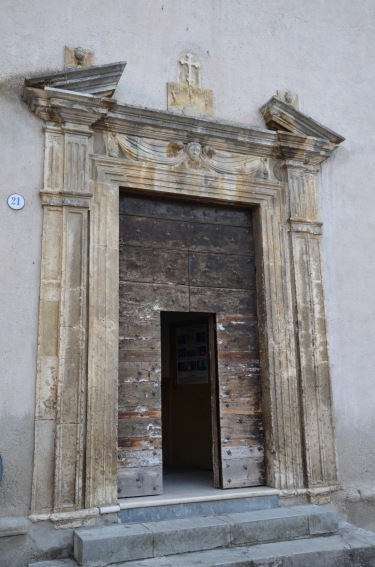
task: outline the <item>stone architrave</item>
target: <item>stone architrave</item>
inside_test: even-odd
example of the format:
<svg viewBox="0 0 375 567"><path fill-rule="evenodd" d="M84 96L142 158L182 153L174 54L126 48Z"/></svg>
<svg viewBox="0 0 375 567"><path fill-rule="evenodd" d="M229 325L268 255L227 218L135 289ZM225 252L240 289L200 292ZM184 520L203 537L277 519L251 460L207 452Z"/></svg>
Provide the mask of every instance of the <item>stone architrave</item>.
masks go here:
<svg viewBox="0 0 375 567"><path fill-rule="evenodd" d="M44 212L40 306L33 495L34 518L62 521L61 513L74 513L75 522L99 513L100 506L117 504L118 259L118 195L121 188L211 203L227 203L254 208L259 326L261 346L262 401L265 433L266 483L286 494L308 494L312 500L327 499L337 482L333 420L320 253L321 225L318 219L316 173L321 162L328 157L343 139L282 101L283 128L278 123L273 101L265 108L272 127L285 130L277 132L202 120L197 128L197 118L117 104L114 100L47 87L36 80L25 87L24 97L35 113L45 121L46 139L45 179L41 193Z"/></svg>

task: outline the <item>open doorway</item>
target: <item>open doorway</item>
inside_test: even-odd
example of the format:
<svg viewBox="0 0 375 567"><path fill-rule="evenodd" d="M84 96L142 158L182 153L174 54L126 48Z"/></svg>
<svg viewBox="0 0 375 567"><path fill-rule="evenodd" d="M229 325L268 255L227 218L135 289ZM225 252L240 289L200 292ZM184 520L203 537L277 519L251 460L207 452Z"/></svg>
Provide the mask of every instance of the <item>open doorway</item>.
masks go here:
<svg viewBox="0 0 375 567"><path fill-rule="evenodd" d="M175 312L161 312L162 431L163 475L182 475L203 473L206 479L210 479L211 485L219 486L218 469L217 408L215 319L213 314L203 313Z"/></svg>
<svg viewBox="0 0 375 567"><path fill-rule="evenodd" d="M240 488L264 484L264 461L257 317L257 300L252 211L248 209L175 201L143 195L120 193L119 277L119 357L118 428L119 493L123 497L159 495L164 491L163 461L170 467L199 467L210 472L211 485L225 489ZM208 331L210 366L209 384L202 383L203 370L187 363L201 360L192 353L182 353L179 361L176 341L176 328L194 325L207 324ZM163 381L160 375L163 350Z"/></svg>

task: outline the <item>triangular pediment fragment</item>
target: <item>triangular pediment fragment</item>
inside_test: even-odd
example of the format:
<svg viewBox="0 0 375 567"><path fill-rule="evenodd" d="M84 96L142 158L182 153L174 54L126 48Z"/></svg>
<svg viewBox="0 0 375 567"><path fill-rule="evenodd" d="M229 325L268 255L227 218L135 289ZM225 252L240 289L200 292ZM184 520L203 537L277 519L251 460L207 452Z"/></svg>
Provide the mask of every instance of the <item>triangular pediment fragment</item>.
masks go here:
<svg viewBox="0 0 375 567"><path fill-rule="evenodd" d="M110 97L113 95L127 62L118 62L104 65L81 68L68 68L63 71L36 75L25 78L25 86L43 89L49 87L97 96L104 97Z"/></svg>
<svg viewBox="0 0 375 567"><path fill-rule="evenodd" d="M262 114L268 129L277 131L282 130L297 134L319 138L327 139L334 144L339 144L345 140L345 138L333 131L329 129L276 96L273 96L267 103L260 108Z"/></svg>

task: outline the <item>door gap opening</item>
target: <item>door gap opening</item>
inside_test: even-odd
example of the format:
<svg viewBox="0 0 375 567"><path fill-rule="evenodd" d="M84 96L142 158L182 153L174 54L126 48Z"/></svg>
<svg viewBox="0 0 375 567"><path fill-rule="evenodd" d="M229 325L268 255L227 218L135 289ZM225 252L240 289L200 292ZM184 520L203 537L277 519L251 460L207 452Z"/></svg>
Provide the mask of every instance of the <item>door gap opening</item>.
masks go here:
<svg viewBox="0 0 375 567"><path fill-rule="evenodd" d="M164 485L178 482L219 486L218 472L219 468L218 459L216 361L216 346L214 336L215 318L213 314L198 312L161 312L161 361L163 481Z"/></svg>

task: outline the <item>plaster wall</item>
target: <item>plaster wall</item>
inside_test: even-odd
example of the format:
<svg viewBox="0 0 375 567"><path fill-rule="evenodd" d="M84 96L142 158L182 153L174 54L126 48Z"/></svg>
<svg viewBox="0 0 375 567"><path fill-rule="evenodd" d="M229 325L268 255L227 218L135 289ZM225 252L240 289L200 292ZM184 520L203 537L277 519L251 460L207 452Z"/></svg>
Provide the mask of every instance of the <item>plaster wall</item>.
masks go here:
<svg viewBox="0 0 375 567"><path fill-rule="evenodd" d="M347 0L304 2L297 0L171 0L113 0L52 1L1 0L0 43L2 57L0 92L2 175L0 211L1 301L0 347L1 351L0 448L4 463L4 477L0 487L0 516L27 515L30 502L36 362L37 317L42 213L38 193L42 186L43 148L42 122L34 116L21 100L22 81L25 75L63 69L64 45L79 46L95 51L95 65L126 59L128 63L115 96L120 102L166 110L166 82L177 80L177 58L191 50L202 63L202 87L214 89L214 117L264 127L258 108L278 89L290 89L300 95L300 109L346 137L346 141L322 167L321 217L324 224L323 240L327 307L340 474L344 487L352 491L343 493L340 505L349 497L355 506L375 491L375 435L373 369L375 365L374 281L375 269L371 247L375 232L373 182L375 175L373 128L368 116L375 88L374 36L375 4L370 0L356 4ZM6 204L6 196L17 191L26 197L26 206L21 212L11 211Z"/></svg>

